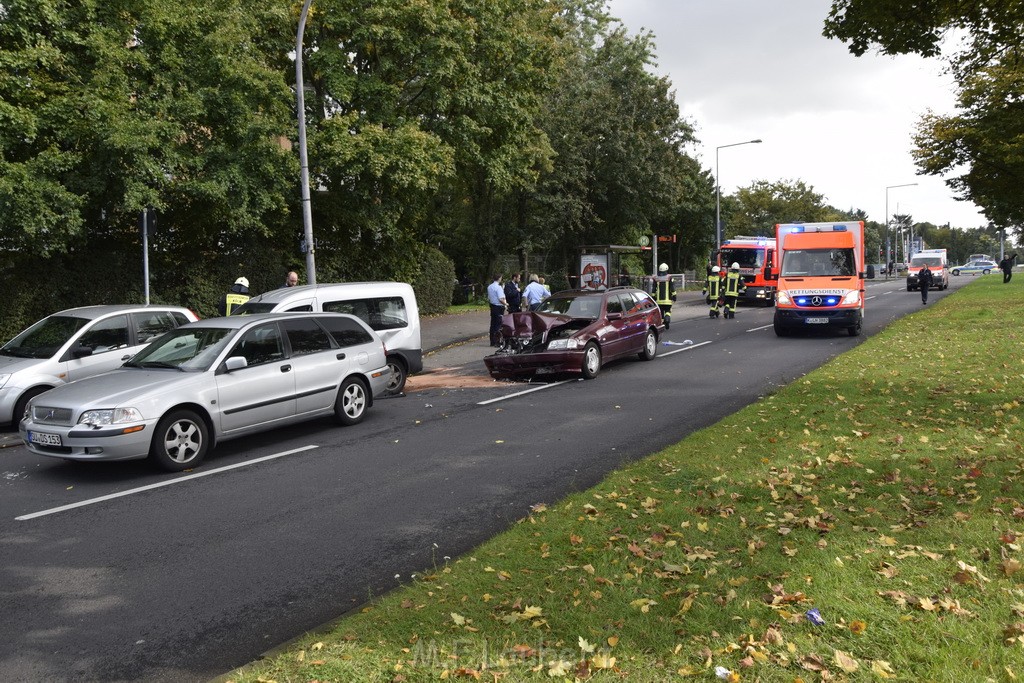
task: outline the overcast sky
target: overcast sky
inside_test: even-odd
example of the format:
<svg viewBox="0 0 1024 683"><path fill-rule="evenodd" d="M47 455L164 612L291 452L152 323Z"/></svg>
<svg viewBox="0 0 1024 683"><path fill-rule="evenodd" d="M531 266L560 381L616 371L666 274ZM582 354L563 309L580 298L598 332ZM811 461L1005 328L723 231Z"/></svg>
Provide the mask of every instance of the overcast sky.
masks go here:
<svg viewBox="0 0 1024 683"><path fill-rule="evenodd" d="M841 42L820 35L831 4L828 0L609 0L609 11L633 32L648 28L656 35L656 72L670 78L683 116L695 126L699 144L693 151L714 174L716 147L759 138L764 142L719 150L719 176L723 195L756 181L803 180L837 209L863 209L871 220L885 221L887 186L918 182L917 186L888 189L889 213L910 213L915 221L974 228L988 223L974 204L956 200L942 178L918 175L910 154L915 123L927 109L946 115L954 110L955 98L951 78L940 75L942 63L913 56L888 57L873 55L854 57Z"/></svg>

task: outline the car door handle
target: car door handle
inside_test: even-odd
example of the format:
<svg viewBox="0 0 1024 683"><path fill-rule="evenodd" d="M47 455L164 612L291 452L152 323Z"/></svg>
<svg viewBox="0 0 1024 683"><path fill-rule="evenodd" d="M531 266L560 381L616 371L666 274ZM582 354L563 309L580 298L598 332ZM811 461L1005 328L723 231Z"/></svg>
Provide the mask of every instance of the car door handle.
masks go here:
<svg viewBox="0 0 1024 683"><path fill-rule="evenodd" d="M287 364L282 366L281 366L280 370L282 373L289 372L291 369L291 365Z"/></svg>
<svg viewBox="0 0 1024 683"><path fill-rule="evenodd" d="M343 360L346 358L346 354L344 353L340 353L336 355L336 358L339 360Z"/></svg>
<svg viewBox="0 0 1024 683"><path fill-rule="evenodd" d="M129 360L132 356L131 354L128 354L121 357L121 361L125 361Z"/></svg>

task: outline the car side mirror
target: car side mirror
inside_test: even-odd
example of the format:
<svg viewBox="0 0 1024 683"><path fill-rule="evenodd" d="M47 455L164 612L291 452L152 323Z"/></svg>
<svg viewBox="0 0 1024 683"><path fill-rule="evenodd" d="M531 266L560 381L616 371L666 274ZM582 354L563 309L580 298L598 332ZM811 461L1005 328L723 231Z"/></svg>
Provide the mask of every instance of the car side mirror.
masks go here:
<svg viewBox="0 0 1024 683"><path fill-rule="evenodd" d="M618 320L622 318L622 313L616 312L612 312L614 313L608 313L606 318L610 321L614 320Z"/></svg>
<svg viewBox="0 0 1024 683"><path fill-rule="evenodd" d="M232 356L225 360L224 367L225 372L230 372L247 367L248 363L246 358L242 356Z"/></svg>
<svg viewBox="0 0 1024 683"><path fill-rule="evenodd" d="M77 359L87 357L93 355L93 349L89 347L79 345L73 348L71 352L72 357Z"/></svg>

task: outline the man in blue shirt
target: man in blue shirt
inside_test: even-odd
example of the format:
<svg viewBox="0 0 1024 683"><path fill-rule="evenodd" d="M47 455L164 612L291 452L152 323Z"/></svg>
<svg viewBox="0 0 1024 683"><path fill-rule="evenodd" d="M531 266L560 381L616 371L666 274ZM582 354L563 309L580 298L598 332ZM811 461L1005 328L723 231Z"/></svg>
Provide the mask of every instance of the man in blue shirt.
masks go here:
<svg viewBox="0 0 1024 683"><path fill-rule="evenodd" d="M534 311L538 309L543 299L547 297L548 293L543 285L539 284L539 279L537 274L531 274L529 283L523 293L523 298L529 310Z"/></svg>
<svg viewBox="0 0 1024 683"><path fill-rule="evenodd" d="M501 274L494 274L492 283L488 286L487 291L488 299L490 307L490 346L495 347L500 346L500 330L502 317L506 309L506 301L501 282Z"/></svg>

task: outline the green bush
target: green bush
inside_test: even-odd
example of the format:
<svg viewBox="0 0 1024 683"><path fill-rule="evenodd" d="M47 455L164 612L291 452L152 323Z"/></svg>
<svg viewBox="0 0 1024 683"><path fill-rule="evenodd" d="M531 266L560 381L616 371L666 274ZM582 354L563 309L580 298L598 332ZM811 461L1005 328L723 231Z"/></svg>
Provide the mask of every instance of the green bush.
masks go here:
<svg viewBox="0 0 1024 683"><path fill-rule="evenodd" d="M454 264L448 257L434 247L424 246L421 251L421 271L412 284L416 294L421 315L432 315L444 313L452 303L453 285L456 279Z"/></svg>

